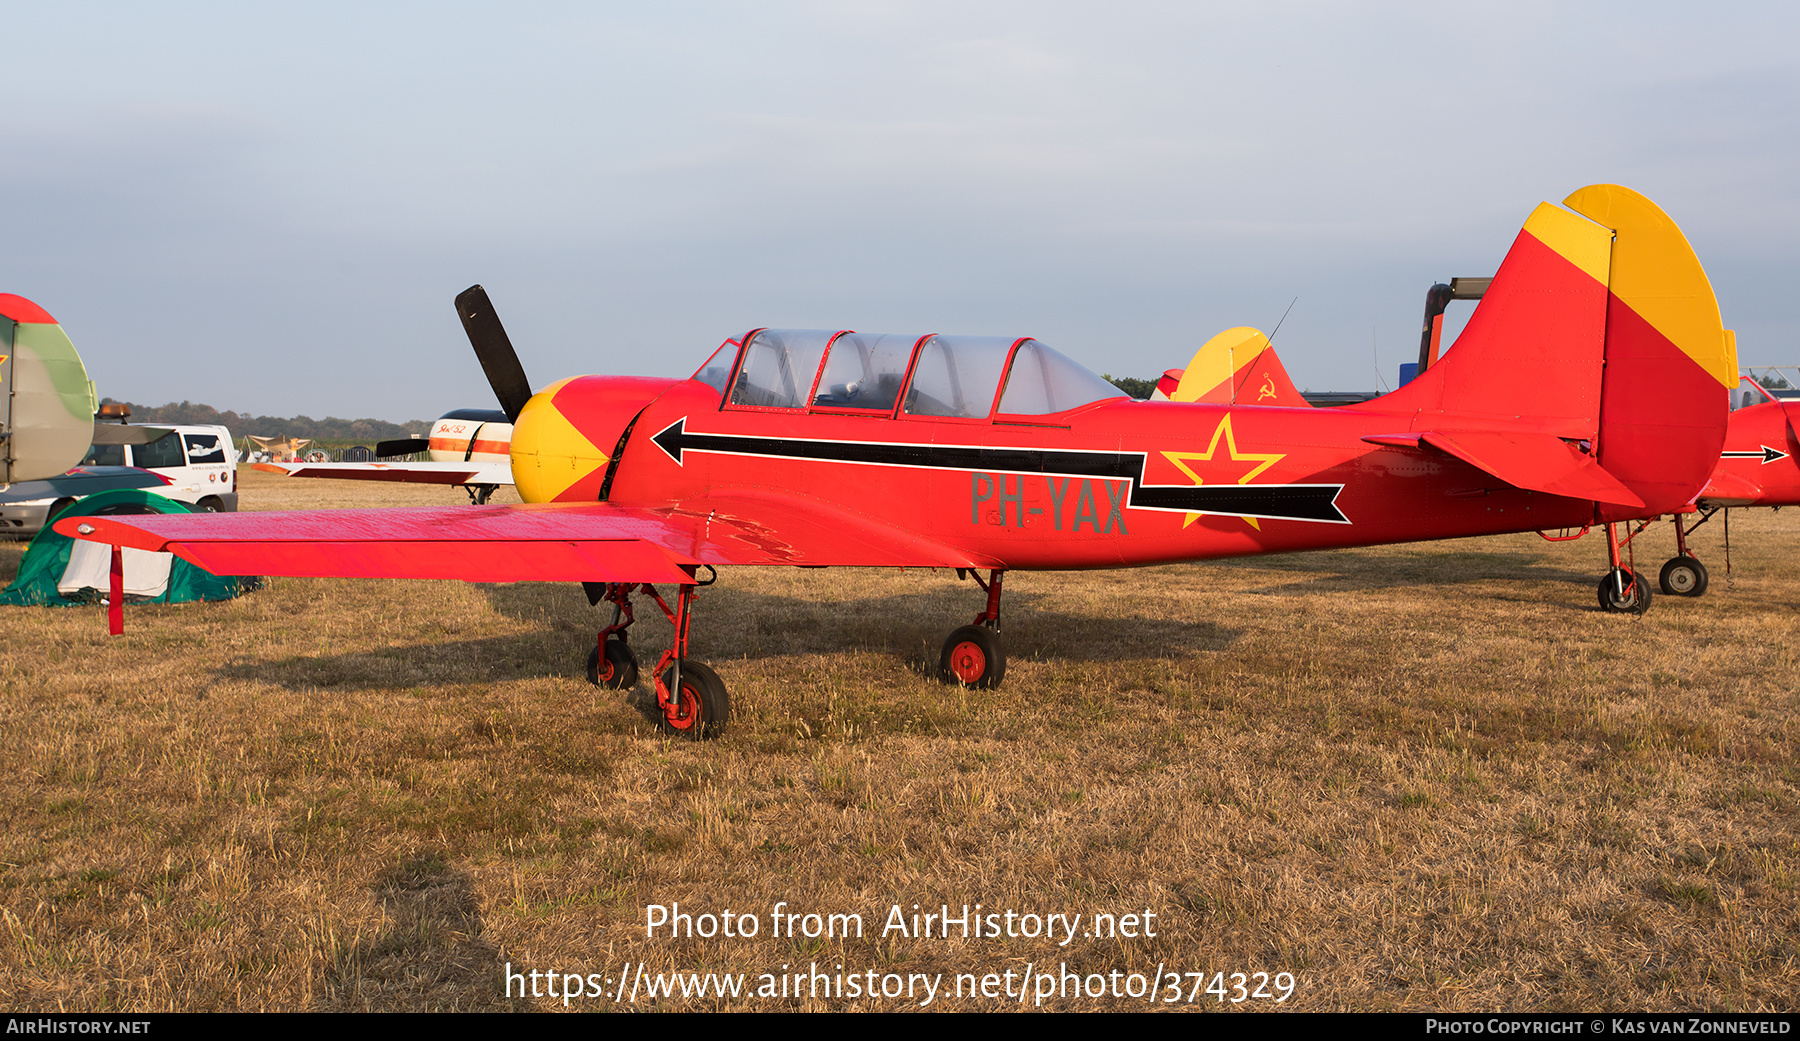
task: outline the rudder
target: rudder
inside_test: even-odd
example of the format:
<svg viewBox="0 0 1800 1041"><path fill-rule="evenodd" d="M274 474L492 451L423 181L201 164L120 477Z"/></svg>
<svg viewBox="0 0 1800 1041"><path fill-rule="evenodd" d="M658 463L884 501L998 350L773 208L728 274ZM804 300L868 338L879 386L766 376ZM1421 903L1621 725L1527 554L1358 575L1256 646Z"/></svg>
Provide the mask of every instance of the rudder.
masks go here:
<svg viewBox="0 0 1800 1041"><path fill-rule="evenodd" d="M1728 418L1724 392L1738 385L1735 339L1723 328L1717 301L1705 272L1679 227L1655 204L1637 192L1617 185L1594 185L1571 194L1564 204L1614 232L1609 285L1605 360L1597 450L1600 464L1645 500L1646 510L1627 513L1602 507L1601 521L1676 510L1690 503L1704 486L1718 463Z"/></svg>

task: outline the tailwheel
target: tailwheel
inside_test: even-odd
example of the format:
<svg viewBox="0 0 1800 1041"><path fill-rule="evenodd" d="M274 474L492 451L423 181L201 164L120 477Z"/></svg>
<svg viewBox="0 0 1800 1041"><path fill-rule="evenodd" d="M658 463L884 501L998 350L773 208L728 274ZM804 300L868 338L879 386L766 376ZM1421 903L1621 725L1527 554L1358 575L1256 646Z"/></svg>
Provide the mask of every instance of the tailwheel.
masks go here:
<svg viewBox="0 0 1800 1041"><path fill-rule="evenodd" d="M999 688L1005 672L1005 655L999 634L986 627L971 625L954 630L945 642L940 659L940 673L944 682L961 684L979 689Z"/></svg>
<svg viewBox="0 0 1800 1041"><path fill-rule="evenodd" d="M721 733L730 714L729 698L725 685L715 672L700 662L681 660L665 669L658 684L658 692L660 714L659 725L666 733L683 736L693 740L711 739ZM677 670L679 674L678 690L676 678Z"/></svg>
<svg viewBox="0 0 1800 1041"><path fill-rule="evenodd" d="M590 653L587 664L587 678L590 683L606 689L621 690L633 688L638 681L639 669L635 656L623 640L608 637L602 646L598 644Z"/></svg>
<svg viewBox="0 0 1800 1041"><path fill-rule="evenodd" d="M1683 555L1669 560L1662 568L1659 582L1661 590L1664 594L1692 597L1698 597L1704 594L1708 587L1708 571L1700 561L1690 556Z"/></svg>
<svg viewBox="0 0 1800 1041"><path fill-rule="evenodd" d="M1651 591L1645 579L1635 572L1625 568L1616 568L1599 582L1598 597L1602 610L1610 612L1629 612L1642 615L1647 609L1651 599Z"/></svg>

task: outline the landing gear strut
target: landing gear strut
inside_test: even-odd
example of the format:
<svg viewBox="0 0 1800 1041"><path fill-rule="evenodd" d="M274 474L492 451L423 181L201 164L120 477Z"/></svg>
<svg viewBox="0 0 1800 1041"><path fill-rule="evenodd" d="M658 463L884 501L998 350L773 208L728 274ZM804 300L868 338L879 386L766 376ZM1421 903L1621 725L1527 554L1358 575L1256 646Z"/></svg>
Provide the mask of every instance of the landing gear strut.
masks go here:
<svg viewBox="0 0 1800 1041"><path fill-rule="evenodd" d="M958 569L958 578L968 575L987 593L988 601L985 609L975 617L973 624L956 629L947 638L940 657L940 674L944 682L960 684L979 689L997 689L1004 677L1006 660L999 630L999 609L1004 571L998 569L990 571L990 578L985 583L977 572Z"/></svg>
<svg viewBox="0 0 1800 1041"><path fill-rule="evenodd" d="M1649 608L1651 593L1648 583L1631 565L1635 561L1628 557L1622 560L1620 549L1626 547L1653 522L1653 518L1641 522L1621 540L1616 522L1605 524L1612 571L1599 582L1598 597L1601 609L1610 612L1629 612L1641 615Z"/></svg>
<svg viewBox="0 0 1800 1041"><path fill-rule="evenodd" d="M690 620L696 584L681 584L674 609L648 584L609 583L600 596L615 607L612 623L597 634L596 647L589 654L587 672L589 682L611 689L629 689L637 684L639 666L627 643L627 631L634 620L631 596L640 592L653 598L675 628L672 648L664 652L654 670L660 729L695 740L714 737L721 733L730 714L729 694L722 680L706 665L687 660Z"/></svg>
<svg viewBox="0 0 1800 1041"><path fill-rule="evenodd" d="M1707 521L1717 512L1716 508L1705 512L1690 526L1684 525L1682 515L1673 516L1676 533L1678 556L1669 560L1662 568L1659 585L1663 594L1698 597L1706 592L1708 585L1708 573L1706 568L1690 551L1686 542L1687 536Z"/></svg>

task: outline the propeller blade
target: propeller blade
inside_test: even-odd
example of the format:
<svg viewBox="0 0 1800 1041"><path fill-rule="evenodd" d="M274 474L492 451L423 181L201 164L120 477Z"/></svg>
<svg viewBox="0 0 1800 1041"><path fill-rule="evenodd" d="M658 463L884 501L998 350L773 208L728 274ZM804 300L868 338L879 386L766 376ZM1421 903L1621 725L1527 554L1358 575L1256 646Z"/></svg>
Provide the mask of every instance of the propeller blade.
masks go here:
<svg viewBox="0 0 1800 1041"><path fill-rule="evenodd" d="M531 387L514 349L483 287L478 284L470 287L455 298L456 309L477 356L503 410L511 422L516 422L520 413L532 395Z"/></svg>
<svg viewBox="0 0 1800 1041"><path fill-rule="evenodd" d="M378 459L409 455L429 450L429 440L421 438L405 438L378 442L375 452Z"/></svg>

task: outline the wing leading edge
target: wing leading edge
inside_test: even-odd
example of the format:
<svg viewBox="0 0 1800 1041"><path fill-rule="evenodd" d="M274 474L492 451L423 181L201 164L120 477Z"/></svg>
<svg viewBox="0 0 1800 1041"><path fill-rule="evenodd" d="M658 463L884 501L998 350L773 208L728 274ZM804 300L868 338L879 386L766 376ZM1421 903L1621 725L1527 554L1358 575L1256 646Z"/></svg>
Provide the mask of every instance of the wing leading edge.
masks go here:
<svg viewBox="0 0 1800 1041"><path fill-rule="evenodd" d="M993 564L878 521L807 500L774 493L697 499L655 507L622 507L604 503L70 518L55 527L70 537L146 550L171 552L215 574L252 574L277 576L448 579L489 582L546 581L691 583L699 565L988 567Z"/></svg>

